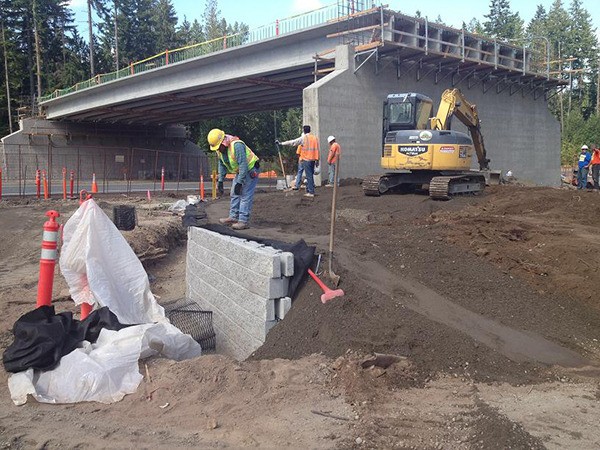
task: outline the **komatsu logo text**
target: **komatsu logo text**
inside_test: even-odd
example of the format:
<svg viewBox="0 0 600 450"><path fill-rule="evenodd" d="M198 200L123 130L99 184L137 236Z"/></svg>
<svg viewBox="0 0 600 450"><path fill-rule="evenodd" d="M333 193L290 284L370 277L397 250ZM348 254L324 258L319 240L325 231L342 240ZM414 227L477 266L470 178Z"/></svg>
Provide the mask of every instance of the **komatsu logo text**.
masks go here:
<svg viewBox="0 0 600 450"><path fill-rule="evenodd" d="M417 156L427 152L428 148L427 146L402 146L397 150L401 153L407 156Z"/></svg>

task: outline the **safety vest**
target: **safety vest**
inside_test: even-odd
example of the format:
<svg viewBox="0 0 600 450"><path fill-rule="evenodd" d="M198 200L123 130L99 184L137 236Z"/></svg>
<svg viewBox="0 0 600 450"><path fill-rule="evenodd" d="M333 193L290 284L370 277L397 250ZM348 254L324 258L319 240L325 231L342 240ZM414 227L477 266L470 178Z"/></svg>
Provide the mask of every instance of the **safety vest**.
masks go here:
<svg viewBox="0 0 600 450"><path fill-rule="evenodd" d="M328 157L328 162L329 164L333 164L337 163L338 157L340 152L340 148L339 143L335 142L331 145Z"/></svg>
<svg viewBox="0 0 600 450"><path fill-rule="evenodd" d="M592 165L596 165L600 164L600 149L594 149L593 152L591 162Z"/></svg>
<svg viewBox="0 0 600 450"><path fill-rule="evenodd" d="M246 150L246 156L248 167L248 169L252 169L256 163L259 159L253 152L244 142L239 139L231 141L228 148L227 152L228 158L227 162L224 157L222 152L219 152L219 157L227 169L229 173L237 173L239 168L235 154L234 144L237 142L241 142L245 146Z"/></svg>
<svg viewBox="0 0 600 450"><path fill-rule="evenodd" d="M319 158L319 142L316 136L309 134L305 134L304 137L301 153L300 155L301 159L309 161L317 161Z"/></svg>

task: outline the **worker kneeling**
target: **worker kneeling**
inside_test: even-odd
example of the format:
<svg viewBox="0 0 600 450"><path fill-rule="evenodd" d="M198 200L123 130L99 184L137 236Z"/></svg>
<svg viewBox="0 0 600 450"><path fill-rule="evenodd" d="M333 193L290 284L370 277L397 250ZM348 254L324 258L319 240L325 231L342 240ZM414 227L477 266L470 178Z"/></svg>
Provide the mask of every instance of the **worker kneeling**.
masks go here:
<svg viewBox="0 0 600 450"><path fill-rule="evenodd" d="M247 145L236 136L229 135L219 129L212 129L208 134L207 139L211 150L218 152L218 195L224 195L223 183L227 173L234 173L235 177L232 183L229 217L220 219L221 224L231 225L233 229L240 230L248 228L255 189L258 182L259 168L259 159Z"/></svg>

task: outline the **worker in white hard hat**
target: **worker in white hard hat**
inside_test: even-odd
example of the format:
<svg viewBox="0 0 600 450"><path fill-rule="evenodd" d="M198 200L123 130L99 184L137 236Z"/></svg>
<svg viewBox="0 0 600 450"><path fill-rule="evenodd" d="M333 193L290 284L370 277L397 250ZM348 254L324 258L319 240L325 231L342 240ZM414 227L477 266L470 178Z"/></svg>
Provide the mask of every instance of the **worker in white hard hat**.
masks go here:
<svg viewBox="0 0 600 450"><path fill-rule="evenodd" d="M336 182L338 182L336 175L336 166L339 171L339 161L341 150L340 146L337 142L334 136L330 135L327 139L328 143L330 147L327 160L328 164L328 187L333 187Z"/></svg>
<svg viewBox="0 0 600 450"><path fill-rule="evenodd" d="M591 155L586 144L581 147L581 152L579 156L578 167L578 174L577 181L578 179L577 189L581 190L587 188L587 179L590 165L591 161Z"/></svg>
<svg viewBox="0 0 600 450"><path fill-rule="evenodd" d="M242 141L238 137L226 134L222 129L212 129L208 134L207 139L211 150L218 152L218 193L223 194L223 182L227 173L235 174L230 193L231 198L229 216L218 220L221 224L230 225L233 229L240 230L248 228L254 193L258 180L260 166L259 159L249 147Z"/></svg>
<svg viewBox="0 0 600 450"><path fill-rule="evenodd" d="M296 146L301 145L301 149L299 157L299 161L307 179L307 191L304 195L307 197L314 197L315 193L314 179L315 169L319 167L320 154L319 147L319 139L311 133L311 127L308 125L303 125L303 134L295 139L282 142L278 140L274 141L277 145L288 146Z"/></svg>

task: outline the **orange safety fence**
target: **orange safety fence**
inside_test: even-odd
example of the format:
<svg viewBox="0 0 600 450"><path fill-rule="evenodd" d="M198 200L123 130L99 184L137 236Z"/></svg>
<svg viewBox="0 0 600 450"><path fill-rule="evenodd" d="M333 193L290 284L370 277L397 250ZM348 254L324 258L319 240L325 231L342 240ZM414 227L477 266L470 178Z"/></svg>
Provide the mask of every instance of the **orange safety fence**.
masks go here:
<svg viewBox="0 0 600 450"><path fill-rule="evenodd" d="M277 173L273 170L265 172L263 172L259 173L259 178L277 178ZM227 174L226 177L226 179L231 180L235 177L235 174Z"/></svg>

